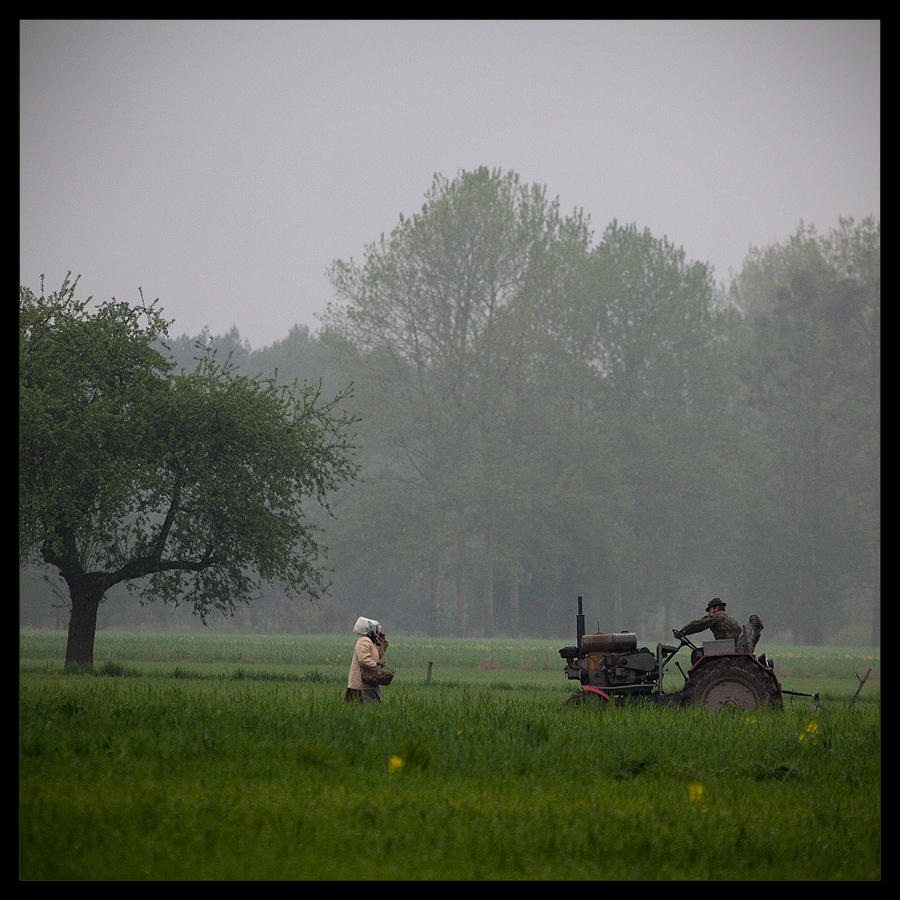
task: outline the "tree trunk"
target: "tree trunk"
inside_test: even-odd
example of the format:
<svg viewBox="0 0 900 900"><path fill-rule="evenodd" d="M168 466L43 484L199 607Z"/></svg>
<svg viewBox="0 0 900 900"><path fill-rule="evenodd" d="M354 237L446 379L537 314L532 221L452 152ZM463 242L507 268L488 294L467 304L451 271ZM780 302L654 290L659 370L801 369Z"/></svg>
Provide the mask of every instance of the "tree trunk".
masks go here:
<svg viewBox="0 0 900 900"><path fill-rule="evenodd" d="M646 587L648 579L647 574L649 568L648 551L641 551L636 569L636 579L634 595L635 599L631 601L632 607L632 616L635 621L630 627L639 634L647 634L646 621L646 598L648 593Z"/></svg>
<svg viewBox="0 0 900 900"><path fill-rule="evenodd" d="M102 589L90 583L86 584L74 579L69 584L71 608L65 663L66 668L81 666L92 666L98 609L104 593Z"/></svg>
<svg viewBox="0 0 900 900"><path fill-rule="evenodd" d="M871 595L872 615L871 624L872 628L871 637L871 647L880 647L880 542L876 542L873 547L871 558Z"/></svg>
<svg viewBox="0 0 900 900"><path fill-rule="evenodd" d="M493 575L492 569L489 569L487 576L487 583L485 588L484 601L484 617L483 634L485 638L490 638L494 637L495 631L494 604Z"/></svg>
<svg viewBox="0 0 900 900"><path fill-rule="evenodd" d="M432 555L431 568L429 579L430 630L431 636L436 637L442 633L442 629L440 609L440 562L438 554L435 550Z"/></svg>
<svg viewBox="0 0 900 900"><path fill-rule="evenodd" d="M459 566L455 575L456 599L456 619L455 636L462 637L466 636L467 622L467 603L465 578Z"/></svg>
<svg viewBox="0 0 900 900"><path fill-rule="evenodd" d="M487 549L487 580L484 597L484 615L483 632L485 639L494 637L495 628L494 605L494 573L493 550L493 525L488 525L486 539Z"/></svg>
<svg viewBox="0 0 900 900"><path fill-rule="evenodd" d="M511 637L518 638L520 634L520 600L519 585L518 581L514 579L511 584L510 589L510 621Z"/></svg>

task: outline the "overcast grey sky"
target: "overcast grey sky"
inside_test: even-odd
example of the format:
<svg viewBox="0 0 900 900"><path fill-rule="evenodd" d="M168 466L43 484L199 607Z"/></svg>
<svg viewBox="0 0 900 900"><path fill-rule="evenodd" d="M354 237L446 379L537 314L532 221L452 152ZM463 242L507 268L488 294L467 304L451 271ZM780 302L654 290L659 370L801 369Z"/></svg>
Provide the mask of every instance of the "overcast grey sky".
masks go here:
<svg viewBox="0 0 900 900"><path fill-rule="evenodd" d="M683 247L689 259L711 263L720 282L739 269L749 248L786 240L803 220L826 233L843 217L880 216L880 26L879 22L525 21L85 21L20 23L20 282L37 290L43 272L49 291L58 288L67 270L81 275L83 294L137 302L139 285L174 321L170 334L226 333L234 324L255 350L284 338L295 323L317 327L316 315L333 297L324 271L334 259L362 259L365 246L420 209L435 172L451 177L483 165L517 172L524 183L542 183L567 213L580 206L590 216L597 239L611 220L636 224Z"/></svg>

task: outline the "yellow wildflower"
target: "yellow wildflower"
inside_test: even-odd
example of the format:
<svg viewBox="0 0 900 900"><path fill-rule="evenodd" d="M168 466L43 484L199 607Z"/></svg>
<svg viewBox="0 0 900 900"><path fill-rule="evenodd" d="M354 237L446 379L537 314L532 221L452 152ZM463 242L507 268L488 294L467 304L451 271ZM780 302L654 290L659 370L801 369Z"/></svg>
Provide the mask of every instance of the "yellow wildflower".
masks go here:
<svg viewBox="0 0 900 900"><path fill-rule="evenodd" d="M702 813L707 811L706 797L704 787L698 783L692 783L689 787L689 799L691 803L696 804L700 809Z"/></svg>
<svg viewBox="0 0 900 900"><path fill-rule="evenodd" d="M394 773L400 771L404 767L405 763L404 759L399 756L395 755L390 757L388 764L389 772Z"/></svg>

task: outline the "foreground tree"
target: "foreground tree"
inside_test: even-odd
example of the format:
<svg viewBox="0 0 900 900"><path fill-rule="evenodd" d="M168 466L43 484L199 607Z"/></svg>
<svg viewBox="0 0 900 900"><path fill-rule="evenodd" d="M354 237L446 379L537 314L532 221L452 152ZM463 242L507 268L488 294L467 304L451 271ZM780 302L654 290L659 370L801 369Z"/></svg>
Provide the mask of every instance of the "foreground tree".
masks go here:
<svg viewBox="0 0 900 900"><path fill-rule="evenodd" d="M279 581L290 595L318 597L327 589L321 562L325 552L304 502L311 499L327 511L329 493L357 474L347 429L355 419L341 410L345 392L324 403L318 389L309 385L278 388L271 380L247 377L208 352L191 373L172 374L173 364L157 350L169 327L154 304L134 307L112 300L90 313L88 300L75 299L76 282L67 277L59 292L37 298L29 288L20 287L20 563L39 560L57 569L68 588L72 608L65 665L91 665L98 608L110 587L122 583L142 591L143 598L178 604L187 600L203 620L214 609L227 614L250 600L262 581Z"/></svg>

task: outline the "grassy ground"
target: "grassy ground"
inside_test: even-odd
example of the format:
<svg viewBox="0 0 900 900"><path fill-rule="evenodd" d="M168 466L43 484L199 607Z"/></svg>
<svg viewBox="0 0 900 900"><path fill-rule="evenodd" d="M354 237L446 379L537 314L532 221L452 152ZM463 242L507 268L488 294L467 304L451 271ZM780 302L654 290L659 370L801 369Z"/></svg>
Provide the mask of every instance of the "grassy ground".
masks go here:
<svg viewBox="0 0 900 900"><path fill-rule="evenodd" d="M20 877L27 880L274 879L531 879L584 880L718 879L855 880L880 878L880 698L877 679L866 684L852 711L849 702L867 668L879 671L878 653L789 649L774 654L784 687L804 691L813 683L823 696L821 709L800 698L781 711L571 708L561 703L571 693L554 643L396 640L388 653L398 673L381 707L350 707L340 704L352 642L344 638L240 637L98 634L96 675L62 674L63 635L22 634L20 673ZM432 683L426 685L427 662L433 662Z"/></svg>

